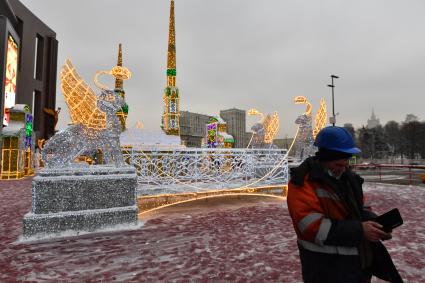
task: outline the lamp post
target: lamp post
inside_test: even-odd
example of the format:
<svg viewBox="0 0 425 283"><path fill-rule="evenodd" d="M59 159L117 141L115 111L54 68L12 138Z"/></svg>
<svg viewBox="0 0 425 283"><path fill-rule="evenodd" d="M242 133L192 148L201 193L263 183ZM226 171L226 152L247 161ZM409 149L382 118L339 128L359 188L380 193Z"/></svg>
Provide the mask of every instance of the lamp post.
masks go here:
<svg viewBox="0 0 425 283"><path fill-rule="evenodd" d="M335 88L334 82L334 78L336 79L340 78L339 77L335 75L331 75L331 84L328 84L327 86L332 88L332 117L330 117L330 122L334 127L335 125L336 119L335 115L334 98L334 86Z"/></svg>

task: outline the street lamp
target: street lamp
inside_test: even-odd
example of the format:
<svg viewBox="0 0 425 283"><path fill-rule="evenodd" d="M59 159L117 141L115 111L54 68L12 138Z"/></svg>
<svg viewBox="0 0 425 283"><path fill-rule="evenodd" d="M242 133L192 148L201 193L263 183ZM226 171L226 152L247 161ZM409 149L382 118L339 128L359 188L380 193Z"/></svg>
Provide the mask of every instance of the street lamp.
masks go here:
<svg viewBox="0 0 425 283"><path fill-rule="evenodd" d="M334 127L335 125L336 119L335 115L334 98L334 86L335 88L334 82L334 78L336 79L340 78L339 77L335 75L331 75L331 84L328 84L327 86L332 88L332 117L330 117L330 122Z"/></svg>

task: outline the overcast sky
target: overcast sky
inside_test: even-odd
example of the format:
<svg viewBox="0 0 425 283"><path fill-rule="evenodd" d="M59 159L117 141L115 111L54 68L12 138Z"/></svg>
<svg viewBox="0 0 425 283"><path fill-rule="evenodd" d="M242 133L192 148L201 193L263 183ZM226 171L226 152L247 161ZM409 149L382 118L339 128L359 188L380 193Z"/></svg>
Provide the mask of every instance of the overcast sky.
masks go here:
<svg viewBox="0 0 425 283"><path fill-rule="evenodd" d="M212 115L218 114L220 110L234 107L246 110L253 107L264 113L280 112L280 137L291 136L295 133L294 119L305 110L304 106L293 104L293 96L304 95L313 103L313 115L316 111L320 98L325 97L331 113L330 73L341 77L335 81L335 104L338 126L350 121L356 128L366 124L373 107L382 124L390 120L402 121L409 112L424 120L425 92L425 1L358 0L354 1L328 0L256 0L175 0L177 67L177 85L180 90L182 110ZM139 120L149 129L159 128L162 111L163 90L166 84L166 59L168 36L169 0L72 0L20 0L36 15L56 32L59 43L58 72L66 58L70 58L83 78L93 86L92 79L97 70L110 70L116 63L118 43L123 43L123 64L133 72L133 78L124 83L129 110L128 126L133 127ZM69 121L68 113L62 110L58 128L63 128ZM66 108L58 83L57 94L57 106ZM248 124L252 124L256 119L249 117Z"/></svg>

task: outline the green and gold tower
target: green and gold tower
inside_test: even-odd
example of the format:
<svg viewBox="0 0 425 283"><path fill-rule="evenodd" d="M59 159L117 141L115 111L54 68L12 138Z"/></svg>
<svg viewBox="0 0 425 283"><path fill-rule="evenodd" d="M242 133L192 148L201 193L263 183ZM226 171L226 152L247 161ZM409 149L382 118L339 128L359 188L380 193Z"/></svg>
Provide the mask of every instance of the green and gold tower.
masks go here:
<svg viewBox="0 0 425 283"><path fill-rule="evenodd" d="M123 132L126 128L126 121L128 114L128 106L126 102L123 107L116 113L120 121L122 128ZM123 86L123 79L117 78L115 80L115 91L120 94L123 98L125 101L125 92ZM118 57L117 66L121 67L123 66L122 61L122 45L121 43L119 44Z"/></svg>
<svg viewBox="0 0 425 283"><path fill-rule="evenodd" d="M167 86L164 91L163 102L164 100L164 110L162 118L162 123L161 127L167 135L180 135L180 116L179 95L179 91L176 85L176 59L175 36L175 29L174 6L174 0L171 0L170 6L169 29L168 51L167 60Z"/></svg>

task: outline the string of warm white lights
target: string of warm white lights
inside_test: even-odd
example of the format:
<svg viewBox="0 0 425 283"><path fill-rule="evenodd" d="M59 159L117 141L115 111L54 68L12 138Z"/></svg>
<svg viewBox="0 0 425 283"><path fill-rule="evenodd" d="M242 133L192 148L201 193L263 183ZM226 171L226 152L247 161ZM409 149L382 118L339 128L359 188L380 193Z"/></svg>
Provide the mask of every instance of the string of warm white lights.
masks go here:
<svg viewBox="0 0 425 283"><path fill-rule="evenodd" d="M150 212L154 210L177 204L198 200L216 197L226 195L254 195L280 198L284 200L285 193L287 188L286 184L277 187L269 186L265 188L259 187L252 188L251 186L253 186L260 182L272 174L281 167L287 158L288 155L292 149L299 131L299 126L294 138L287 152L281 160L266 174L261 178L244 186L232 189L222 190L224 189L217 190L203 191L194 193L172 194L164 194L152 196L138 196L138 204L141 211L139 215ZM190 187L199 191L203 189L189 183L182 182L161 169L162 168L156 168L163 174L176 182ZM275 188L282 189L282 195L280 196L269 194L264 194L258 193L265 189L270 190L277 189ZM151 158L142 151L142 153L147 161L153 166L156 166L151 160Z"/></svg>
<svg viewBox="0 0 425 283"><path fill-rule="evenodd" d="M274 139L278 132L279 128L279 117L277 112L274 112L273 116L267 115L267 116L263 123L265 130L265 134L264 141L267 143L272 143Z"/></svg>
<svg viewBox="0 0 425 283"><path fill-rule="evenodd" d="M61 88L70 113L72 124L82 124L88 127L88 128L101 130L106 128L106 114L98 108L96 103L97 99L96 95L92 90L77 73L74 67L69 59L67 59L60 73L61 79Z"/></svg>
<svg viewBox="0 0 425 283"><path fill-rule="evenodd" d="M164 204L150 209L144 210L138 214L139 216L156 210L175 205L190 202L194 200L195 199L189 199L181 201L180 201ZM270 194L250 193L249 194L251 196L257 196L270 197L277 198L283 200L287 199L283 196L274 195ZM217 195L206 195L208 196L198 197L194 198L197 200L201 200L211 198L217 197ZM246 196L247 194L245 193L233 193L227 195L236 196ZM165 195L161 196L165 198ZM204 192L207 193L212 193L210 192Z"/></svg>
<svg viewBox="0 0 425 283"><path fill-rule="evenodd" d="M316 113L315 120L315 127L313 131L313 138L315 139L316 136L320 130L326 126L327 122L327 109L325 101L322 97L320 101L320 106L318 112Z"/></svg>
<svg viewBox="0 0 425 283"><path fill-rule="evenodd" d="M158 170L160 174L172 180L177 184L185 185L197 190L202 190L202 188L191 184L190 183L181 181L163 170L159 167L155 165L155 164L152 160L144 151L140 151L140 152L151 166L147 166L147 170L149 170L152 174L153 172L150 168L154 168L155 166L156 170ZM287 152L277 164L267 173L259 179L252 182L243 186L234 189L247 189L260 182L274 173L282 166L287 159L289 153L293 147L295 141L299 131L299 127L297 130L296 135L292 142L290 147Z"/></svg>

